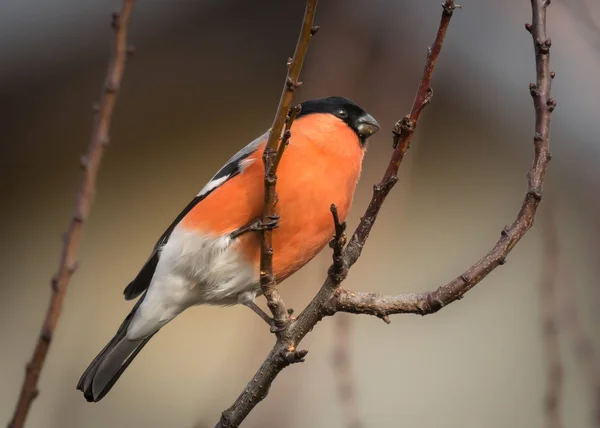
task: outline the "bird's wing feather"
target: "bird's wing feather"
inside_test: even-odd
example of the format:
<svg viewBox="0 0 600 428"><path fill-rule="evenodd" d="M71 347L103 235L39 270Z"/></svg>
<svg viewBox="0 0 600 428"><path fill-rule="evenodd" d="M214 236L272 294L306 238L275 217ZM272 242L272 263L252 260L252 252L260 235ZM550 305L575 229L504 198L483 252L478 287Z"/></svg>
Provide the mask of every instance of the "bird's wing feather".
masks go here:
<svg viewBox="0 0 600 428"><path fill-rule="evenodd" d="M172 232L177 225L192 209L212 192L232 178L239 174L244 168L244 162L251 154L255 152L268 135L268 130L239 151L227 161L221 169L216 173L196 196L183 210L176 218L162 235L156 243L151 254L137 275L127 286L124 290L124 296L126 300L131 300L139 296L142 292L148 288L159 260L160 254L160 249L168 240Z"/></svg>

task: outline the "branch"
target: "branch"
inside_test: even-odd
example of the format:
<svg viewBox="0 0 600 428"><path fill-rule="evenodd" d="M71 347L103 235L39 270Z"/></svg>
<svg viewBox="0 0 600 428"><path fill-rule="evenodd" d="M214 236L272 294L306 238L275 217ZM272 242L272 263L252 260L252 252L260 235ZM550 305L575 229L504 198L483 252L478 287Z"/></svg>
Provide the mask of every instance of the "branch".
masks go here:
<svg viewBox="0 0 600 428"><path fill-rule="evenodd" d="M302 83L298 80L311 37L318 31L318 27L313 25L318 0L307 0L303 21L293 58L288 59L288 71L278 107L276 112L263 155L263 160L265 172L264 181L265 190L264 197L265 202L262 218L263 224L278 220L275 210L277 198L276 190L277 168L287 142L291 136L290 129L293 121L299 110L295 107L294 112L290 112L294 92ZM285 305L277 289L276 279L273 273L273 261L272 230L263 230L261 246L260 271L260 285L269 307L273 315L273 326L276 331L280 330L289 323L289 315ZM282 139L284 123L286 127L285 134Z"/></svg>
<svg viewBox="0 0 600 428"><path fill-rule="evenodd" d="M340 222L336 205L335 204L331 204L330 210L332 214L334 225L334 235L329 244L333 251L332 258L333 262L327 274L339 282L343 281L348 269L347 263L344 259L344 255L343 251L347 241L345 233L346 227L346 222Z"/></svg>
<svg viewBox="0 0 600 428"><path fill-rule="evenodd" d="M443 12L435 40L432 46L428 48L427 57L422 77L420 81L410 114L406 116L395 124L393 131L393 143L394 151L383 177L379 184L375 185L372 199L359 225L353 235L346 251L346 256L349 266L353 265L360 256L365 242L374 224L383 203L389 193L398 180L397 174L402 161L409 148L411 139L414 133L421 114L424 109L430 102L433 96L433 91L430 86L434 69L441 50L444 38L452 16L455 9L461 7L452 0L448 0L442 5Z"/></svg>
<svg viewBox="0 0 600 428"><path fill-rule="evenodd" d="M26 368L26 374L9 428L22 428L34 399L38 394L37 384L61 313L63 302L69 281L77 267L77 251L81 242L84 222L89 215L93 201L96 179L104 150L109 142L109 131L112 113L114 108L128 53L127 38L127 28L134 5L134 0L123 0L121 11L113 13L112 26L115 34L114 53L109 64L100 102L96 109L94 125L87 153L81 160L81 166L83 170L83 177L79 188L75 211L68 230L65 235L63 248L57 272L51 282L52 293L44 322L34 352Z"/></svg>
<svg viewBox="0 0 600 428"><path fill-rule="evenodd" d="M499 265L504 264L506 256L532 225L535 213L540 202L547 165L550 159L549 144L550 115L557 103L550 97L551 79L555 76L549 70L549 52L551 43L545 34L545 19L548 0L532 0L533 24L525 27L531 32L534 42L537 82L530 85L530 92L534 100L535 114L534 160L528 176L528 187L521 209L512 225L504 229L499 240L490 252L461 275L446 285L431 293L390 296L386 297L370 293L353 293L342 289L338 286L346 277L349 269L358 259L383 203L389 192L397 181L397 171L407 150L421 113L433 95L430 84L435 64L439 55L445 34L456 5L453 0L446 0L435 42L429 50L424 71L410 114L396 124L394 131L394 151L381 183L375 186L372 199L349 243L342 251L341 259L334 244L334 262L324 283L319 292L297 318L284 327L278 336L276 343L265 361L232 406L224 412L217 427L237 427L257 404L265 398L274 379L283 369L292 363L302 361L297 355L305 356L307 351L297 351L296 347L323 317L332 315L339 311L377 315L389 323L388 315L398 313L432 313L460 298Z"/></svg>
<svg viewBox="0 0 600 428"><path fill-rule="evenodd" d="M540 308L542 324L542 336L547 367L547 386L544 407L546 426L550 428L562 428L561 402L563 386L563 368L561 357L558 334L558 298L557 294L558 280L558 269L559 251L556 224L554 220L554 213L550 209L549 217L545 223L545 246L543 268L540 284Z"/></svg>
<svg viewBox="0 0 600 428"><path fill-rule="evenodd" d="M396 174L403 156L407 149L407 144L414 131L421 112L430 99L432 93L429 87L436 60L439 55L448 24L456 6L453 0L447 0L443 5L442 20L433 46L429 51L424 72L410 116L411 129L403 129L381 184L375 186L374 197L348 245L342 250L340 243L346 241L342 238L343 230L336 215L336 208L332 207L336 233L332 246L334 250L334 262L324 283L319 292L297 318L288 323L278 335L277 341L264 362L231 407L223 412L216 428L234 428L239 426L256 405L266 397L273 381L283 369L293 363L302 361L308 351L298 351L297 346L322 318L335 312L335 307L331 305L332 298L338 289L339 284L344 280L351 265L355 263L373 225L382 203L396 181Z"/></svg>
<svg viewBox="0 0 600 428"><path fill-rule="evenodd" d="M353 292L340 289L332 305L331 312L340 311L353 313L374 315L383 319L392 314L410 313L424 315L434 313L451 303L462 298L464 294L480 282L493 270L506 262L506 257L517 243L533 225L534 217L542 197L542 192L547 166L551 158L549 147L550 117L557 103L550 96L551 83L555 73L550 72L549 57L551 42L546 36L546 11L549 0L531 0L532 8L533 24L526 24L526 28L531 34L534 42L537 83L531 83L529 87L534 102L535 112L534 157L528 176L528 187L521 208L514 222L502 230L500 238L486 255L471 266L464 273L432 292L417 294L407 294L392 296L384 296L374 293ZM357 256L360 255L362 234L356 237L356 232L348 247L356 241ZM376 204L372 211L376 214L380 205ZM387 182L383 181L379 186L385 187Z"/></svg>

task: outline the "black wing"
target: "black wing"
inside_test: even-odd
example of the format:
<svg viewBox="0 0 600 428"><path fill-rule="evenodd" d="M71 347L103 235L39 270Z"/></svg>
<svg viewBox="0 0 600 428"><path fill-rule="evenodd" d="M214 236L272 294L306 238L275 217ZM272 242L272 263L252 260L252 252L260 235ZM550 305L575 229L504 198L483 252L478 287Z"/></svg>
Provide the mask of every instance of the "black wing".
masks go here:
<svg viewBox="0 0 600 428"><path fill-rule="evenodd" d="M156 243L151 254L135 278L128 284L123 293L126 300L131 300L137 297L148 288L153 276L159 260L161 247L166 244L172 232L179 222L199 203L213 191L220 186L243 171L244 167L244 162L257 148L265 139L269 135L267 131L238 152L218 171L198 194L184 209L171 224Z"/></svg>

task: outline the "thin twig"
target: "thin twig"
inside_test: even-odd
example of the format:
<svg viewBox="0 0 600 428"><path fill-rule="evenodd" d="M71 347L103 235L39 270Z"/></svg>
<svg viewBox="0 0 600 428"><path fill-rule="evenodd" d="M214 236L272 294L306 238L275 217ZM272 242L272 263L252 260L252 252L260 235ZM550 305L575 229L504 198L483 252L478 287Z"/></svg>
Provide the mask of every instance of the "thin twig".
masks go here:
<svg viewBox="0 0 600 428"><path fill-rule="evenodd" d="M89 215L93 202L96 179L104 150L109 142L109 128L128 53L127 36L127 28L134 6L134 0L123 0L121 11L112 15L112 27L115 33L114 52L109 64L100 102L96 109L93 129L87 153L81 160L83 175L78 194L74 215L64 239L64 243L57 273L51 281L52 293L44 322L34 352L26 368L26 374L9 428L22 428L34 399L38 394L37 384L61 313L63 302L69 281L77 267L77 251L81 242L84 222Z"/></svg>
<svg viewBox="0 0 600 428"><path fill-rule="evenodd" d="M500 238L488 253L455 279L432 292L391 296L384 296L373 293L354 292L341 289L337 292L336 299L332 303L332 312L339 311L361 314L369 314L383 318L392 314L409 313L425 315L437 312L445 306L459 299L497 267L504 264L510 251L532 226L537 208L541 200L543 187L547 166L551 158L549 148L550 116L557 103L550 96L551 82L555 74L550 71L549 56L551 41L546 36L546 10L549 2L545 0L531 0L533 23L525 26L531 34L534 42L536 69L536 83L531 83L529 89L534 101L535 113L534 159L528 175L528 187L520 210L514 222L502 230ZM352 247L355 236L347 247ZM360 250L361 245L353 245Z"/></svg>
<svg viewBox="0 0 600 428"><path fill-rule="evenodd" d="M563 368L560 350L558 332L558 316L559 312L557 291L558 283L558 272L559 250L556 226L553 210L549 210L546 218L543 236L545 241L544 248L544 260L542 264L542 277L540 283L540 309L542 325L542 335L544 346L543 354L546 361L547 383L544 405L544 410L546 421L546 426L550 428L559 428L563 427L561 402L563 391Z"/></svg>
<svg viewBox="0 0 600 428"><path fill-rule="evenodd" d="M351 320L349 316L337 316L334 323L335 329L335 334L333 360L332 362L334 374L337 380L338 390L342 413L345 423L342 425L348 428L361 428L363 424L360 416L358 402L356 395L356 387L352 371L351 358Z"/></svg>
<svg viewBox="0 0 600 428"><path fill-rule="evenodd" d="M317 32L318 28L313 25L318 0L307 0L303 21L293 58L288 60L288 71L278 107L276 112L263 155L263 161L265 169L264 183L265 189L264 198L265 202L262 220L264 224L277 219L275 208L277 199L276 188L276 170L286 145L284 140L280 145L279 143L283 136L287 141L290 137L290 128L293 120L298 111L290 112L294 92L302 83L298 80L311 37ZM273 261L272 230L264 229L262 235L260 265L260 285L273 316L275 331L282 329L289 321L289 314L276 286L276 279L273 272ZM286 135L282 136L288 113Z"/></svg>
<svg viewBox="0 0 600 428"><path fill-rule="evenodd" d="M339 282L343 281L343 277L347 271L347 266L343 256L343 251L347 241L345 232L346 228L346 222L340 222L336 205L335 204L331 204L330 210L332 214L334 225L334 235L329 244L333 251L332 258L332 264L328 272L329 276L336 277Z"/></svg>
<svg viewBox="0 0 600 428"><path fill-rule="evenodd" d="M296 319L288 323L278 335L276 343L263 363L243 391L229 408L223 412L216 428L234 428L239 426L256 405L266 397L273 381L283 369L293 363L301 362L308 351L298 351L297 346L322 318L335 312L335 305L331 304L332 298L336 292L340 283L345 279L349 268L356 261L385 197L397 179L390 179L396 173L402 157L399 153L403 148L402 144L397 144L384 177L384 184L376 186L373 198L351 241L342 253L342 264L334 262L324 283L319 292ZM453 0L446 0L440 25L434 45L428 56L424 73L412 111L415 113L412 129L401 138L408 140L413 132L420 114L429 99L429 87L434 66L441 49L442 42L452 14L456 6ZM386 191L378 190L377 187L389 187ZM331 211L335 220L335 210ZM425 95L421 94L425 87ZM385 321L388 317L382 317Z"/></svg>
<svg viewBox="0 0 600 428"><path fill-rule="evenodd" d="M453 1L447 1L442 5L443 11L436 37L432 46L428 48L425 66L410 113L395 124L393 132L393 143L394 151L383 177L379 184L374 187L372 199L359 225L353 235L346 251L349 265L353 265L360 256L364 244L374 224L383 203L387 196L398 180L397 174L402 161L409 148L411 139L415 131L419 119L422 112L432 99L433 91L430 86L435 66L440 53L449 23L455 9L460 7Z"/></svg>
<svg viewBox="0 0 600 428"><path fill-rule="evenodd" d="M276 173L277 169L282 158L283 154L289 143L291 136L291 127L297 116L301 110L301 105L297 105L291 109L290 114L286 117L285 128L279 146L277 150L276 156L273 162L272 169L271 167L272 172Z"/></svg>

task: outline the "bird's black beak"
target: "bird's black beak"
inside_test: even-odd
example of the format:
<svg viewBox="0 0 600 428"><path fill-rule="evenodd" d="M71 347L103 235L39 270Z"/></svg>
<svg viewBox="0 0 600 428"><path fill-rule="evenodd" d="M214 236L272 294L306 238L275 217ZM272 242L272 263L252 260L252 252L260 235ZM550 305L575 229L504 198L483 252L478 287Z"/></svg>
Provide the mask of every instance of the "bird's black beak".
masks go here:
<svg viewBox="0 0 600 428"><path fill-rule="evenodd" d="M358 118L357 125L357 129L358 133L361 138L365 139L371 136L380 130L380 126L373 116L366 114Z"/></svg>

